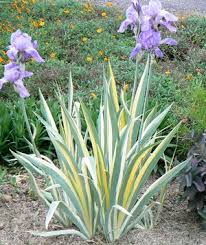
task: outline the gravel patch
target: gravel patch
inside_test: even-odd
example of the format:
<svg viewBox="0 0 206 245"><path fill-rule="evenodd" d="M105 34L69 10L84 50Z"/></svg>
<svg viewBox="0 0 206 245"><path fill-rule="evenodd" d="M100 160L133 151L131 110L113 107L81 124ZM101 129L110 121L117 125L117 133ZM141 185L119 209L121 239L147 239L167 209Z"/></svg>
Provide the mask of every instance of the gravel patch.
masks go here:
<svg viewBox="0 0 206 245"><path fill-rule="evenodd" d="M27 231L41 231L45 229L44 225L46 210L39 200L31 196L27 181L19 184L17 189L8 184L1 185L0 188L0 245L52 245L100 245L107 244L100 235L91 241L84 241L76 237L68 237L46 238L34 237ZM116 245L130 245L134 244L139 245L206 245L206 233L200 231L197 217L192 213L187 212L187 207L186 203L177 203L178 190L178 186L177 182L173 182L169 189L163 211L160 216L161 219L159 223L154 229L148 230L141 230L135 229L131 231L122 239L114 243ZM53 230L63 228L57 223L53 221L49 229Z"/></svg>
<svg viewBox="0 0 206 245"><path fill-rule="evenodd" d="M173 12L180 13L191 14L206 15L206 0L163 0L161 1L164 8ZM88 2L95 3L103 5L107 2L109 1L113 3L115 5L122 9L126 9L131 2L131 0L87 0L82 0L86 2ZM144 0L141 2L145 3L148 3L148 0Z"/></svg>

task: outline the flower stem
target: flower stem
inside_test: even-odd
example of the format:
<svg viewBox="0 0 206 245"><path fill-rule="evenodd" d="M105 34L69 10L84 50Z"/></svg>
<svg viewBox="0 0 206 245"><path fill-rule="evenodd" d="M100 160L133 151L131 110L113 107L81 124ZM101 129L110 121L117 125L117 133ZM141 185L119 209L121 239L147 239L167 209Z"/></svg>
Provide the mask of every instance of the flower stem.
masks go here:
<svg viewBox="0 0 206 245"><path fill-rule="evenodd" d="M27 115L25 102L23 98L21 98L21 106L24 118L26 125L27 130L30 138L31 143L33 147L33 151L36 156L39 157L40 157L40 155L39 151L38 151L36 146L34 136L33 138L31 127L28 119L28 115Z"/></svg>
<svg viewBox="0 0 206 245"><path fill-rule="evenodd" d="M140 142L142 138L143 125L144 125L145 116L146 112L146 108L148 100L149 90L150 85L150 81L152 69L152 58L153 60L152 54L149 54L149 66L148 75L147 79L148 79L146 91L145 95L145 99L143 108L143 112L142 117L140 129L139 136Z"/></svg>

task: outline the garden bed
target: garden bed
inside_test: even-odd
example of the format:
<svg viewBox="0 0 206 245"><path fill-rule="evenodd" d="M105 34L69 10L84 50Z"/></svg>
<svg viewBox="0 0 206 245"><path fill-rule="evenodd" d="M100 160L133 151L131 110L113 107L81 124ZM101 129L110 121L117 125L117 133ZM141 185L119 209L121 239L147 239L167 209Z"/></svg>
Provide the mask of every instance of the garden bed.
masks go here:
<svg viewBox="0 0 206 245"><path fill-rule="evenodd" d="M51 110L54 115L55 121L59 121L58 112L53 96L57 80L62 91L66 90L68 79L68 72L72 67L73 80L76 97L84 98L85 104L92 109L91 121L97 122L98 111L97 106L102 89L102 64L111 60L116 78L118 89L122 88L130 91L133 83L133 72L135 68L135 62L128 57L134 44L130 31L123 35L116 33L123 18L122 13L108 5L101 7L88 4L83 5L73 2L66 4L60 2L51 5L29 0L29 4L22 0L18 3L14 2L6 6L2 15L4 22L0 27L0 31L4 33L1 43L3 47L7 46L10 34L18 28L32 34L40 43L40 52L46 60L46 65L33 64L33 60L27 65L38 74L30 79L27 85L32 94L32 98L26 102L29 118L39 129L39 133L35 139L37 147L44 153L53 152L48 142L44 129L30 115L40 107L38 103L38 88L40 87L45 97L52 106ZM151 84L149 109L157 104L163 108L174 101L175 105L170 116L161 125L161 130L169 125L173 128L181 119L185 123L179 132L180 143L177 149L177 158L184 159L188 148L188 138L191 130L200 131L206 127L205 106L205 80L206 76L205 69L206 42L204 33L206 22L205 18L192 17L187 19L183 16L178 26L179 32L175 37L178 41L177 47L173 48L164 47L165 59L155 59L153 77ZM28 231L40 231L44 230L45 215L47 211L29 187L27 175L23 174L20 181L13 181L14 177L2 183L7 171L0 167L0 244L73 244L105 244L106 242L100 234L93 240L87 242L75 237L41 238L32 236ZM170 185L164 208L160 217L159 223L153 230L133 230L115 244L205 244L206 233L201 232L198 220L194 213L187 212L187 202L178 202L179 189L177 180ZM0 105L0 111L2 116L0 120L3 130L0 131L0 161L11 158L10 150L28 152L23 139L25 135L25 127L18 105L13 94L9 92L10 87L5 87L0 96L3 101ZM0 51L2 65L8 62L5 50ZM10 23L5 22L11 6L14 9ZM58 223L53 222L49 228L51 230L63 229ZM141 75L146 60L142 59L138 70ZM121 206L115 205L109 208L113 209ZM104 168L99 174L107 172ZM77 171L76 176L83 175ZM84 116L87 113L83 106ZM6 169L12 168L10 164ZM106 198L104 191L102 197ZM118 164L118 159L114 158Z"/></svg>
<svg viewBox="0 0 206 245"><path fill-rule="evenodd" d="M27 231L36 230L44 230L44 223L46 211L45 207L30 192L30 190L25 178L15 187L9 184L5 184L1 186L1 193L2 195L0 205L0 244L5 245L9 245L14 243L17 245L29 244L36 245L50 244L54 245L67 244L75 245L82 244L105 244L105 243L100 236L94 240L87 242L75 237L42 238L31 236ZM161 219L158 225L153 230L134 230L128 233L128 235L115 244L142 244L146 245L153 244L153 245L168 244L172 245L189 244L193 245L198 244L205 244L206 233L200 231L198 221L194 215L194 214L186 212L187 207L186 203L178 204L177 199L179 190L177 181L172 183L169 189L164 208L161 214ZM59 229L62 227L53 223L49 229Z"/></svg>

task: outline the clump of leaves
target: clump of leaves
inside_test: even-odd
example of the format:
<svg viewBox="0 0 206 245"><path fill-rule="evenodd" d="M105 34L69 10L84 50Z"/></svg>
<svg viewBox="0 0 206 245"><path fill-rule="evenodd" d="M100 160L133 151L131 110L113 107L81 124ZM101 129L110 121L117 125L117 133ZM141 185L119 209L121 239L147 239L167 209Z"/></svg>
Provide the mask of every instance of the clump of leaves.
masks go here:
<svg viewBox="0 0 206 245"><path fill-rule="evenodd" d="M6 177L7 171L5 168L0 167L0 185L4 183Z"/></svg>
<svg viewBox="0 0 206 245"><path fill-rule="evenodd" d="M187 168L185 174L182 178L182 182L181 183L184 191L183 198L186 198L188 201L188 208L190 211L194 211L196 212L203 218L202 223L202 228L206 229L206 133L203 133L192 147L188 153L188 157L192 158L191 159L190 163Z"/></svg>
<svg viewBox="0 0 206 245"><path fill-rule="evenodd" d="M196 89L191 93L192 106L191 107L190 115L191 119L195 122L197 131L199 129L206 128L206 116L205 112L206 102L206 91L204 87L200 87Z"/></svg>

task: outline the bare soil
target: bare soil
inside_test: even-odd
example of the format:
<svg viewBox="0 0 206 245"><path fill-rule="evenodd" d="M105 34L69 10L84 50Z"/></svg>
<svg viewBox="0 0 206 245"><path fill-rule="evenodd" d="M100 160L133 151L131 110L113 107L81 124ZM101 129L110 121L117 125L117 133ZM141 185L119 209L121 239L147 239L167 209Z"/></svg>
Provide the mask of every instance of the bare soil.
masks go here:
<svg viewBox="0 0 206 245"><path fill-rule="evenodd" d="M25 245L53 245L68 244L72 245L101 244L107 244L101 238L101 236L92 241L87 242L75 237L40 238L32 236L28 231L40 231L44 230L44 223L46 211L45 207L41 203L38 199L31 195L29 187L26 180L22 180L16 188L9 184L5 184L0 187L1 198L0 203L0 245ZM127 244L156 245L184 245L202 245L206 244L206 232L201 232L199 228L199 224L195 215L187 212L186 203L181 203L177 202L178 192L178 185L176 181L170 185L164 208L161 214L161 219L158 225L153 230L133 230L125 237L121 240L115 243L121 245ZM62 228L57 224L53 223L50 228L52 230Z"/></svg>

